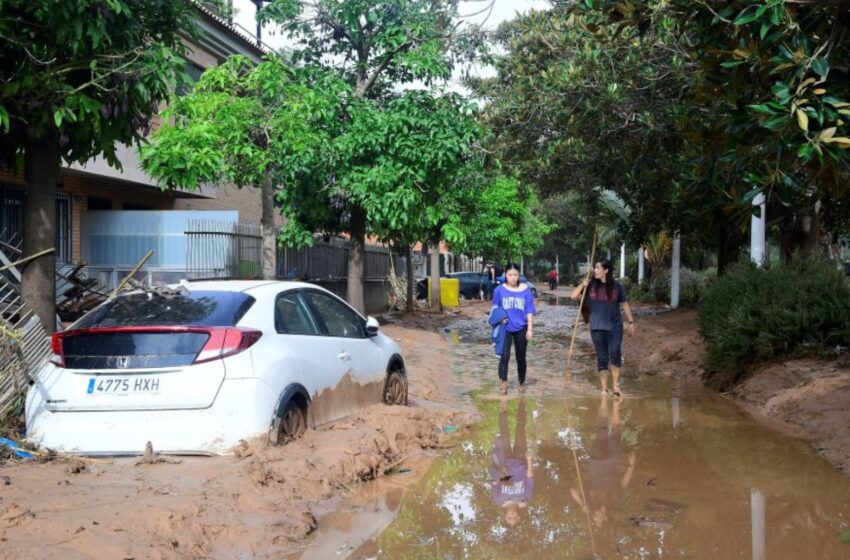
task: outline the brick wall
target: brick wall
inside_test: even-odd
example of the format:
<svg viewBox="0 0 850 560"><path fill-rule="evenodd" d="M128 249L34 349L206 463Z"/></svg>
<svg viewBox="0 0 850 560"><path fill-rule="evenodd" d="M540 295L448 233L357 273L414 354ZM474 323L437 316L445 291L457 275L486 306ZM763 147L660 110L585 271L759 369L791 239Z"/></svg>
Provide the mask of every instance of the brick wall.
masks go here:
<svg viewBox="0 0 850 560"><path fill-rule="evenodd" d="M240 221L246 221L256 223L260 223L262 216L262 203L259 189L248 187L241 189L231 186L227 186L218 189L216 199L202 199L180 198L175 199L173 209L178 210L238 210ZM275 216L276 225L282 225L283 221L278 211Z"/></svg>

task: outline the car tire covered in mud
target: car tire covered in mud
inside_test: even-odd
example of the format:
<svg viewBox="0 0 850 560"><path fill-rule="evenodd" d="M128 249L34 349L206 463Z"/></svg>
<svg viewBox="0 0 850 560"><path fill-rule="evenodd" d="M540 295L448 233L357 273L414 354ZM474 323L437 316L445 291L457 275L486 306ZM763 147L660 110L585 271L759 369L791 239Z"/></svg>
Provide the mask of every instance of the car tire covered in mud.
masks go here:
<svg viewBox="0 0 850 560"><path fill-rule="evenodd" d="M383 397L383 402L388 405L396 405L407 406L408 402L408 390L407 379L402 370L397 369L390 372L387 377Z"/></svg>

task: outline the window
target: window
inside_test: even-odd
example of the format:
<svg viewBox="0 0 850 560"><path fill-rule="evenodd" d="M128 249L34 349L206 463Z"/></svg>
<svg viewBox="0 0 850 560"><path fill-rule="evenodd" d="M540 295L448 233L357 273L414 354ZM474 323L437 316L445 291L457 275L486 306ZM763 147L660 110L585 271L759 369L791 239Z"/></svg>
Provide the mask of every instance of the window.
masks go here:
<svg viewBox="0 0 850 560"><path fill-rule="evenodd" d="M293 292L278 294L275 305L275 326L278 333L285 334L316 335L320 334L319 330L314 321L306 304L300 294Z"/></svg>
<svg viewBox="0 0 850 560"><path fill-rule="evenodd" d="M154 293L136 293L121 296L102 305L75 324L74 329L100 327L145 326L170 326L174 325L195 326L213 326L228 327L235 326L256 301L252 296L239 292L204 290L198 290L172 295L165 295Z"/></svg>
<svg viewBox="0 0 850 560"><path fill-rule="evenodd" d="M194 86L200 79L205 70L204 68L190 61L185 65L185 72L189 77L191 84L179 83L176 89L176 94L181 97L189 93Z"/></svg>
<svg viewBox="0 0 850 560"><path fill-rule="evenodd" d="M72 261L71 240L72 231L71 224L71 200L68 193L61 192L57 193L56 206L56 261L59 263L66 263Z"/></svg>
<svg viewBox="0 0 850 560"><path fill-rule="evenodd" d="M310 299L324 322L328 335L338 337L361 338L365 337L362 320L356 312L332 296L319 292L309 292Z"/></svg>
<svg viewBox="0 0 850 560"><path fill-rule="evenodd" d="M111 200L103 198L88 196L87 199L87 210L112 210L113 206Z"/></svg>
<svg viewBox="0 0 850 560"><path fill-rule="evenodd" d="M14 246L19 246L22 240L23 230L23 215L24 191L20 189L9 187L0 183L0 242ZM1 244L0 248L4 248Z"/></svg>

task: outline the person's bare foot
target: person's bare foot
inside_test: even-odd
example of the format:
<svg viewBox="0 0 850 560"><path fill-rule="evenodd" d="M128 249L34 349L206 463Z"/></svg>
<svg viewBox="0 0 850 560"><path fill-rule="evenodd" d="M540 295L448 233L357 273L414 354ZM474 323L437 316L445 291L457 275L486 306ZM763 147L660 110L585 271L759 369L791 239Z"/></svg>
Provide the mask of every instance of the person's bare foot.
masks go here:
<svg viewBox="0 0 850 560"><path fill-rule="evenodd" d="M518 388L519 395L520 394L525 394L526 390L525 386L524 384L520 384Z"/></svg>
<svg viewBox="0 0 850 560"><path fill-rule="evenodd" d="M500 384L500 394L502 395L506 395L508 390L508 385L507 381L501 381Z"/></svg>
<svg viewBox="0 0 850 560"><path fill-rule="evenodd" d="M615 397L622 397L622 391L619 385L615 385L614 390L613 392Z"/></svg>

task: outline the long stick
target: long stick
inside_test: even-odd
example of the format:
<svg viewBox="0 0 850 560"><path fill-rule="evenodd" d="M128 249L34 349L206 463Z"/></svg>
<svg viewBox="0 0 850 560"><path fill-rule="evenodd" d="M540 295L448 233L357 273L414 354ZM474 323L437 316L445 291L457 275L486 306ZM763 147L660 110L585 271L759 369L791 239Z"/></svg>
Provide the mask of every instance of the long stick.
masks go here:
<svg viewBox="0 0 850 560"><path fill-rule="evenodd" d="M110 299L115 298L124 286L144 265L154 253L154 250L149 250L143 258L136 266L119 284L111 294Z"/></svg>
<svg viewBox="0 0 850 560"><path fill-rule="evenodd" d="M582 508L585 514L591 546L591 551L595 558L596 553L592 522L590 518L589 508L584 487L583 478L581 474L577 453L574 445L570 445L576 471L577 479L583 504ZM568 383L572 372L572 358L574 350L575 339L579 328L579 322L581 315L581 308L586 295L587 289L582 291L575 323L573 329L567 360L566 371L566 377ZM568 430L571 434L575 435L569 403L569 397L565 401ZM593 235L590 264L594 264L596 244L598 235L598 222L595 226ZM587 279L589 279L593 269L589 267Z"/></svg>
<svg viewBox="0 0 850 560"><path fill-rule="evenodd" d="M55 251L55 248L51 248L39 252L11 263L0 268L0 273L6 270L17 266L38 258L45 255Z"/></svg>
<svg viewBox="0 0 850 560"><path fill-rule="evenodd" d="M581 309L587 293L587 289L584 289L582 292L573 330L567 359L566 372L567 379L569 380L571 374L573 351L574 353L574 346L579 327L579 321L581 317ZM598 234L598 224L595 225L592 243L590 264L593 264L595 257L595 251ZM587 275L587 279L590 279L593 270L590 266Z"/></svg>

